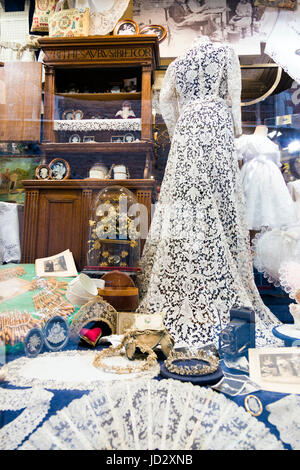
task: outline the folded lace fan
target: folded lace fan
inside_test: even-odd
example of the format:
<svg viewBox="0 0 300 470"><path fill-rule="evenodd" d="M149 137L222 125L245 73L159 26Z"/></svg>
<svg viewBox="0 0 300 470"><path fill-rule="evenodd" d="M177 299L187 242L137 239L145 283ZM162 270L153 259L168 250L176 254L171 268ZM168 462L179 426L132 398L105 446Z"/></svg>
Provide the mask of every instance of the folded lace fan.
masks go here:
<svg viewBox="0 0 300 470"><path fill-rule="evenodd" d="M198 449L283 449L281 442L259 421L226 397L211 390L169 379L161 381L138 379L116 387L113 383L105 384L101 390L96 390L73 402L53 416L38 429L20 449L35 450L143 450L160 449L165 450Z"/></svg>

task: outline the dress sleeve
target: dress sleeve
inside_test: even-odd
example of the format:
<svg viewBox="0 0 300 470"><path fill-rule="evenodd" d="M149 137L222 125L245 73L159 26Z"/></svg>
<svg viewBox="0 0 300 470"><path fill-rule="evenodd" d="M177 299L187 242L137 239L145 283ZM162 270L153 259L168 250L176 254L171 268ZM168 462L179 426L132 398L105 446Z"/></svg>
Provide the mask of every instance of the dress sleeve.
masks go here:
<svg viewBox="0 0 300 470"><path fill-rule="evenodd" d="M228 97L231 103L233 123L236 137L240 136L242 134L241 117L241 71L240 66L239 59L233 48L229 48L228 73Z"/></svg>
<svg viewBox="0 0 300 470"><path fill-rule="evenodd" d="M171 139L173 137L174 131L179 115L177 95L175 84L175 73L173 63L171 63L167 69L166 73L164 77L160 93L160 108L162 116L168 129L169 135Z"/></svg>

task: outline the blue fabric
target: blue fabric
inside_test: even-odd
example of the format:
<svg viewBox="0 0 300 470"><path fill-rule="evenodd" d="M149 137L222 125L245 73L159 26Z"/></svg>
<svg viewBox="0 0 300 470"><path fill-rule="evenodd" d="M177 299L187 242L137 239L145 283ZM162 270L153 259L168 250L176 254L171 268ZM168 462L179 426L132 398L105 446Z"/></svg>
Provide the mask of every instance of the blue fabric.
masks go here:
<svg viewBox="0 0 300 470"><path fill-rule="evenodd" d="M49 389L54 395L51 402L49 411L43 421L44 422L58 411L67 406L75 399L81 398L85 394L89 393L89 391L69 390L53 390ZM276 428L268 422L268 413L265 406L282 398L286 395L284 394L269 392L260 390L251 394L258 396L263 406L263 413L256 418L265 424L268 429L280 440L280 436ZM0 412L0 428L7 424L18 416L23 410L15 412L8 411ZM228 395L225 396L244 408L244 402L246 395L232 397ZM227 368L222 360L221 365L222 370L232 374L240 375L245 373L240 371ZM19 351L19 353L10 353L7 357L7 362L15 359L23 355L23 351ZM1 383L0 387L10 389L19 389L15 387L6 383ZM109 346L101 345L92 350L98 351ZM70 350L75 348L70 342L64 350ZM160 374L154 380L161 380L165 378L164 376ZM90 349L83 346L79 346L75 349L85 350ZM162 365L164 360L160 354L159 359L160 366ZM283 443L286 449L290 449L289 445Z"/></svg>

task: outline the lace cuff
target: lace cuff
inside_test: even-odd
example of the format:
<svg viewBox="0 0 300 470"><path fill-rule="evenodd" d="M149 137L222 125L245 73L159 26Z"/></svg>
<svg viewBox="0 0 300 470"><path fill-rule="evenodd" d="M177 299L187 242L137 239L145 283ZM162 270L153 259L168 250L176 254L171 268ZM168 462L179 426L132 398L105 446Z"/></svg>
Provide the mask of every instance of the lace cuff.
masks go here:
<svg viewBox="0 0 300 470"><path fill-rule="evenodd" d="M175 82L174 66L172 62L167 69L163 82L160 94L160 108L162 116L168 129L169 135L171 139L173 137L174 131L179 115L178 103Z"/></svg>
<svg viewBox="0 0 300 470"><path fill-rule="evenodd" d="M229 48L228 73L228 96L231 102L232 109L232 113L235 135L239 137L242 133L241 118L241 71L240 66L239 59L233 48Z"/></svg>

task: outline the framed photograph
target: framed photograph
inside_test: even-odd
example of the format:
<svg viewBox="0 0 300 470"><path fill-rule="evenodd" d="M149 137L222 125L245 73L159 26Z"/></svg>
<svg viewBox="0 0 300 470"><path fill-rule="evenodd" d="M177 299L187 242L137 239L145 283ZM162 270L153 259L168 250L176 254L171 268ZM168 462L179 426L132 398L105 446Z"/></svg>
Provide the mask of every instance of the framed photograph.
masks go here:
<svg viewBox="0 0 300 470"><path fill-rule="evenodd" d="M131 133L126 133L128 134L125 134L124 138L124 142L129 143L134 142L136 140L135 135Z"/></svg>
<svg viewBox="0 0 300 470"><path fill-rule="evenodd" d="M73 120L74 118L74 110L65 110L62 115L62 119L65 120Z"/></svg>
<svg viewBox="0 0 300 470"><path fill-rule="evenodd" d="M264 390L282 393L300 393L300 347L279 347L277 348L265 348L249 349L249 371L250 379L257 384Z"/></svg>
<svg viewBox="0 0 300 470"><path fill-rule="evenodd" d="M199 35L207 36L214 41L230 44L235 50L238 55L261 55L261 30L263 23L252 0L218 0L160 0L154 8L153 2L147 0L133 0L133 16L139 27L139 34L157 34L162 35L159 45L161 58L171 60L186 52ZM163 30L156 29L157 25L162 27L167 31L167 35L163 36Z"/></svg>
<svg viewBox="0 0 300 470"><path fill-rule="evenodd" d="M50 257L37 259L35 261L35 268L36 276L41 277L49 276L66 277L72 277L78 275L73 256L70 250L65 250L65 251Z"/></svg>
<svg viewBox="0 0 300 470"><path fill-rule="evenodd" d="M114 143L123 143L124 141L124 136L112 136L111 138L111 142Z"/></svg>
<svg viewBox="0 0 300 470"><path fill-rule="evenodd" d="M81 142L81 139L79 135L78 134L74 134L70 136L69 141L71 143L77 143Z"/></svg>
<svg viewBox="0 0 300 470"><path fill-rule="evenodd" d="M48 165L44 164L41 165L36 168L36 170L35 175L37 179L43 180L47 180L51 178L52 174L52 172Z"/></svg>
<svg viewBox="0 0 300 470"><path fill-rule="evenodd" d="M70 166L68 162L63 159L59 158L55 158L50 162L49 166L52 173L51 175L51 179L54 180L63 180L67 179L70 175Z"/></svg>
<svg viewBox="0 0 300 470"><path fill-rule="evenodd" d="M167 35L167 31L165 27L161 25L147 25L140 28L139 34L143 34L156 35L158 38L159 42L161 42L165 39Z"/></svg>
<svg viewBox="0 0 300 470"><path fill-rule="evenodd" d="M134 21L130 19L123 19L118 22L115 27L113 31L114 36L115 35L135 35L139 34L139 28L138 24Z"/></svg>
<svg viewBox="0 0 300 470"><path fill-rule="evenodd" d="M84 136L83 138L83 142L87 143L91 143L95 142L95 136Z"/></svg>
<svg viewBox="0 0 300 470"><path fill-rule="evenodd" d="M74 111L73 115L73 119L75 120L79 120L83 119L84 114L83 111L79 110L75 110L77 111Z"/></svg>

